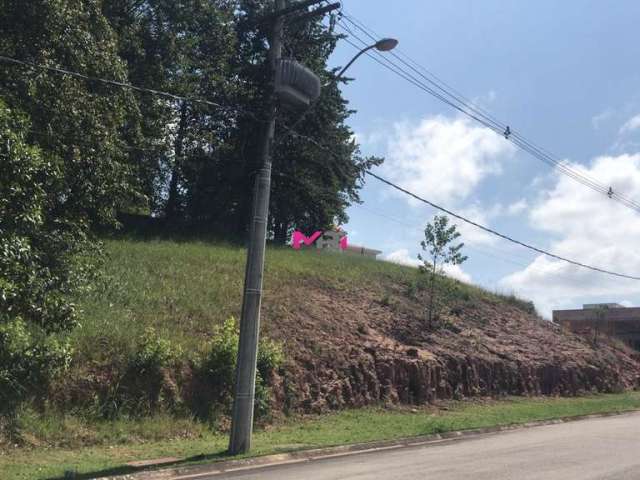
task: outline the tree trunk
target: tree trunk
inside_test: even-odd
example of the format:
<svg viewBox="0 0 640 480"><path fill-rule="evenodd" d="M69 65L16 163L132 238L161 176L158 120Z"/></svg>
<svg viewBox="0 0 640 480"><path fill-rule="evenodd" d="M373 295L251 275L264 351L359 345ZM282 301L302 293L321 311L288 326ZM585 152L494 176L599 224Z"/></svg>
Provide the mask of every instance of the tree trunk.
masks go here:
<svg viewBox="0 0 640 480"><path fill-rule="evenodd" d="M432 326L433 318L434 302L435 286L436 274L436 270L437 264L434 258L433 262L430 283L429 299L428 320L428 327L431 328Z"/></svg>
<svg viewBox="0 0 640 480"><path fill-rule="evenodd" d="M286 245L288 240L289 222L283 221L276 219L274 230L274 243L277 245Z"/></svg>
<svg viewBox="0 0 640 480"><path fill-rule="evenodd" d="M168 221L172 223L176 220L179 212L179 194L178 190L181 164L182 163L184 139L186 132L187 110L187 102L183 101L180 108L180 120L178 130L174 144L174 161L169 189L169 195L165 210L165 215Z"/></svg>

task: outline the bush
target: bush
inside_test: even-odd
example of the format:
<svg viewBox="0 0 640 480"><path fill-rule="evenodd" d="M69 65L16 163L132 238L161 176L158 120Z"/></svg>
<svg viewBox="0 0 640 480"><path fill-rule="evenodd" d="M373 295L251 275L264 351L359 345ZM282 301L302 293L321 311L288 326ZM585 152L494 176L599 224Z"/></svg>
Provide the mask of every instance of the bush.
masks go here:
<svg viewBox="0 0 640 480"><path fill-rule="evenodd" d="M67 367L71 359L71 351L68 341L44 335L36 329L31 329L20 317L0 323L0 414L9 417L13 415L20 403L29 399L42 397L46 392L49 380L57 373Z"/></svg>
<svg viewBox="0 0 640 480"><path fill-rule="evenodd" d="M182 355L181 349L172 345L170 341L159 336L153 328L149 327L140 339L136 350L128 365L122 384L124 404L129 413L136 415L145 415L155 413L161 408L165 409L175 409L179 404L180 398L177 386L171 375Z"/></svg>
<svg viewBox="0 0 640 480"><path fill-rule="evenodd" d="M150 375L155 376L164 368L168 367L181 356L180 348L174 348L169 340L161 338L152 327L148 327L141 338L137 349L130 363L130 368L142 375Z"/></svg>
<svg viewBox="0 0 640 480"><path fill-rule="evenodd" d="M239 337L239 331L236 319L230 316L221 327L217 328L212 339L209 343L195 368L197 379L196 384L197 391L191 394L191 408L197 416L204 419L213 420L221 413L227 415L231 413ZM260 339L257 362L256 388L255 395L255 408L256 418L263 418L269 414L271 393L270 388L274 374L281 366L284 360L284 356L280 345L268 339Z"/></svg>
<svg viewBox="0 0 640 480"><path fill-rule="evenodd" d="M538 313L533 302L528 300L522 299L518 297L514 293L502 297L508 304L512 305L521 310L534 316L538 316Z"/></svg>
<svg viewBox="0 0 640 480"><path fill-rule="evenodd" d="M182 350L160 335L150 326L137 340L133 351L120 360L113 363L113 368L106 377L110 379L99 388L94 399L94 405L90 408L92 415L103 418L114 419L121 417L136 417L158 413L159 411L175 410L180 406L180 394L175 376L182 358Z"/></svg>

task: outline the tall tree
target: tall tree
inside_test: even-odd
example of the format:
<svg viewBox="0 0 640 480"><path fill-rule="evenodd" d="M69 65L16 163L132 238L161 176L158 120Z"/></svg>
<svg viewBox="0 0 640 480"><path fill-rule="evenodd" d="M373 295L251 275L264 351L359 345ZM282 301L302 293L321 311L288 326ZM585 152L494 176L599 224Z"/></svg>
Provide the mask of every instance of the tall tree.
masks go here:
<svg viewBox="0 0 640 480"><path fill-rule="evenodd" d="M115 225L117 211L137 202L135 182L123 139L138 136L138 115L130 91L43 69L3 64L0 76L0 411L13 410L18 402L41 393L52 373L66 364L70 354L66 335L75 324L75 311L71 298L95 265L96 251L91 229ZM65 0L0 0L0 49L5 55L42 66L74 70L90 76L126 81L126 68L117 55L114 33L101 11L99 1Z"/></svg>
<svg viewBox="0 0 640 480"><path fill-rule="evenodd" d="M137 136L139 115L129 91L99 83L49 71L5 65L0 71L0 95L9 107L26 113L32 121L30 138L45 151L53 153L61 158L66 195L56 199L59 211L72 211L93 225L114 224L116 210L135 201L134 179L123 139ZM114 32L100 10L100 1L64 0L0 0L0 8L3 13L0 19L0 50L9 56L44 66L68 68L90 76L127 81L125 64L118 57Z"/></svg>
<svg viewBox="0 0 640 480"><path fill-rule="evenodd" d="M351 203L359 201L358 191L362 184L364 171L380 163L382 159L361 157L351 131L344 123L351 113L327 66L328 59L339 38L327 30L319 18L309 22L290 22L285 34L285 56L298 60L314 71L327 86L323 90L321 99L296 127L296 131L331 149L331 154L305 139L290 134L286 127L295 123L301 113L280 108L275 143L273 147L273 185L270 209L270 230L275 240L284 244L293 228L310 229L325 228L334 223L347 221L346 209ZM263 129L264 103L270 80L266 59L268 44L268 24L259 20L271 12L269 3L252 0L238 1L236 17L237 47L233 73L241 84L242 96L236 99L241 110L235 125L230 129L215 162L199 162L193 169L194 187L190 193L187 209L190 216L217 226L234 226L238 236L246 234L254 176L259 166L260 138Z"/></svg>
<svg viewBox="0 0 640 480"><path fill-rule="evenodd" d="M171 0L113 0L105 4L105 12L118 34L120 53L127 63L131 81L137 84L191 98L202 99L223 105L231 103L229 60L235 46L235 33L233 27L234 2L227 0L189 0L178 2ZM171 222L178 222L184 218L185 196L188 192L185 175L185 156L192 155L199 157L217 146L229 124L233 123L233 111L193 102L159 96L139 96L138 106L143 115L142 127L144 139L141 146L139 177L150 200L150 209L158 213L164 213Z"/></svg>
<svg viewBox="0 0 640 480"><path fill-rule="evenodd" d="M76 315L71 296L86 278L86 273L92 265L91 249L86 222L68 209L61 210L56 199L67 195L68 191L64 176L64 162L58 157L27 143L31 133L29 121L24 114L10 110L0 99L0 432L3 414L11 417L18 405L24 400L42 397L53 374L66 366L71 356L67 334L75 325Z"/></svg>

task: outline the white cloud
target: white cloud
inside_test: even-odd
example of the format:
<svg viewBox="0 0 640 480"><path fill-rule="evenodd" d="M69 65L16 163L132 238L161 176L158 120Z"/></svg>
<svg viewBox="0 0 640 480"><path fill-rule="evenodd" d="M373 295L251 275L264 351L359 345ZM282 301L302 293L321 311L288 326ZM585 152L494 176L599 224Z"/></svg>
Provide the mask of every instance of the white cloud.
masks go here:
<svg viewBox="0 0 640 480"><path fill-rule="evenodd" d="M423 263L417 258L417 255L412 257L409 253L408 249L400 249L390 253L383 257L383 260L407 266L417 267ZM446 275L467 283L472 283L472 278L468 273L464 272L459 265L444 265L443 269Z"/></svg>
<svg viewBox="0 0 640 480"><path fill-rule="evenodd" d="M640 129L640 113L631 118L626 122L622 126L619 131L619 134L622 135L628 134Z"/></svg>
<svg viewBox="0 0 640 480"><path fill-rule="evenodd" d="M444 268L445 273L450 277L454 278L466 283L472 283L472 277L468 273L463 271L459 265L445 265Z"/></svg>
<svg viewBox="0 0 640 480"><path fill-rule="evenodd" d="M405 188L432 201L444 203L448 205L467 198L486 176L501 174L501 162L512 155L515 150L514 146L488 129L473 125L466 119L435 116L421 120L418 124L403 122L395 124L393 132L388 141L386 160L382 167L385 175ZM407 198L414 206L417 201Z"/></svg>
<svg viewBox="0 0 640 480"><path fill-rule="evenodd" d="M529 206L527 200L525 199L521 199L513 203L506 208L506 211L508 215L517 215L521 213L526 210Z"/></svg>
<svg viewBox="0 0 640 480"><path fill-rule="evenodd" d="M608 108L596 115L591 118L591 122L594 130L599 130L602 124L611 118L615 112L610 108Z"/></svg>
<svg viewBox="0 0 640 480"><path fill-rule="evenodd" d="M532 227L550 233L554 238L548 249L556 254L608 270L635 275L640 274L640 250L637 245L640 234L640 214L631 210L616 202L573 181L569 177L559 176L553 188L543 193L531 210L529 216ZM576 307L585 300L599 298L603 301L616 302L635 296L640 296L640 282L615 278L539 255L529 266L502 279L501 286L533 300L542 313L549 317L552 309ZM589 168L579 164L568 164L573 168L612 187L615 191L633 199L640 199L640 154L598 157Z"/></svg>
<svg viewBox="0 0 640 480"><path fill-rule="evenodd" d="M383 257L384 260L402 265L417 267L422 263L417 257L417 255L412 257L409 253L408 249L400 249L390 253Z"/></svg>

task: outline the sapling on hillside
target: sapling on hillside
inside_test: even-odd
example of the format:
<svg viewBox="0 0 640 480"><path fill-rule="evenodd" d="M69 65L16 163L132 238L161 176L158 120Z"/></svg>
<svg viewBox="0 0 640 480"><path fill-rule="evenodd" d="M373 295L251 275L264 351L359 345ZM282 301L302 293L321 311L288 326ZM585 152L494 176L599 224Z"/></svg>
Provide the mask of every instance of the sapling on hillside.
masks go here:
<svg viewBox="0 0 640 480"><path fill-rule="evenodd" d="M444 265L459 265L467 260L467 256L462 255L461 250L465 243L453 244L461 236L457 229L456 225L449 225L449 218L446 216L441 216L435 215L432 223L428 223L424 231L425 236L425 240L421 241L421 247L428 255L424 255L419 254L418 257L423 263L420 267L420 271L429 276L429 297L427 311L427 318L428 326L431 327L433 322L436 297L436 284L442 277L444 273L443 269Z"/></svg>

